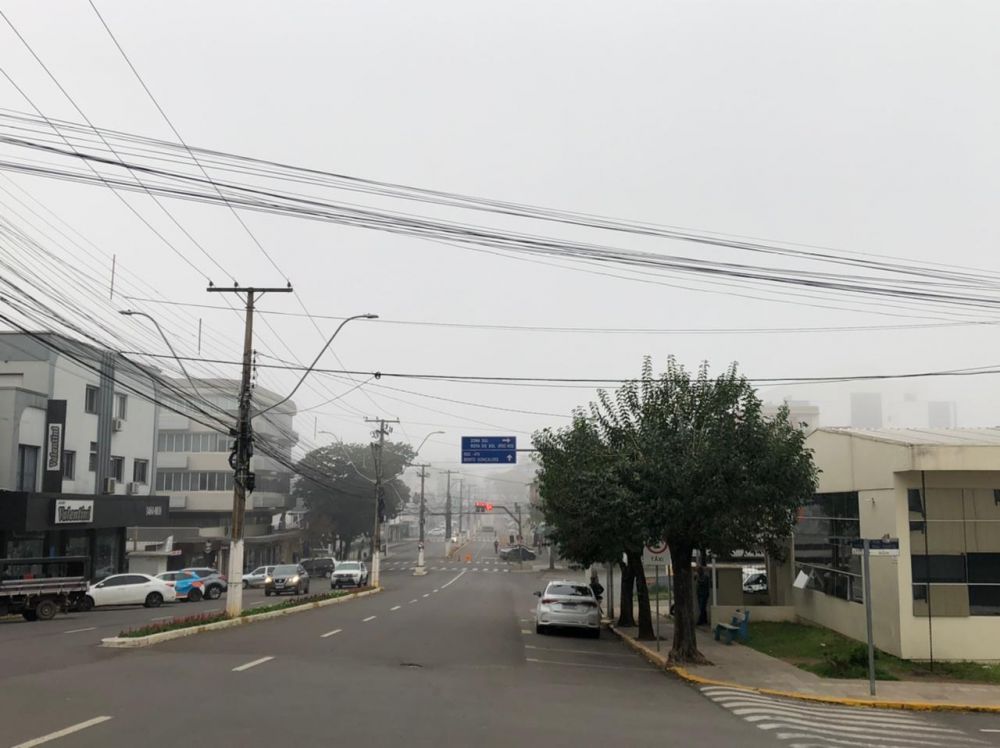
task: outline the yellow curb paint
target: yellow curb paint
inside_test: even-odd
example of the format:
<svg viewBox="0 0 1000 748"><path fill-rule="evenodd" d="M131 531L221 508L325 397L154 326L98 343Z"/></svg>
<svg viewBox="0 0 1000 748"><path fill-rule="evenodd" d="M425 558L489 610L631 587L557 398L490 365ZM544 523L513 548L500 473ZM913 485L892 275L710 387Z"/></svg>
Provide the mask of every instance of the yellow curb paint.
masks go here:
<svg viewBox="0 0 1000 748"><path fill-rule="evenodd" d="M692 673L682 667L669 665L667 657L649 650L636 640L620 631L615 626L609 626L611 630L630 648L645 657L648 661L688 682L696 684L730 688L760 694L804 701L861 708L877 708L910 711L941 711L991 713L1000 714L1000 705L959 704L955 703L877 700L827 696L749 686L743 684L707 678Z"/></svg>

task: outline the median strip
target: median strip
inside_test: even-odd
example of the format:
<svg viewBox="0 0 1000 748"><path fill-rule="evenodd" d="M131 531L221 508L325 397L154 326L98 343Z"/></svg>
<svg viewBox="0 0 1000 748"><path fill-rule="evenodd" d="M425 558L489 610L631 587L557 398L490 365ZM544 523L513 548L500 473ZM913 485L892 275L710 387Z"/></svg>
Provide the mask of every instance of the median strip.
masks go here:
<svg viewBox="0 0 1000 748"><path fill-rule="evenodd" d="M228 618L222 613L192 616L147 625L140 628L121 632L118 637L102 638L102 646L114 648L139 648L208 631L230 628L323 607L374 594L381 591L380 587L353 593L333 593L292 600L281 603L244 610L240 617Z"/></svg>
<svg viewBox="0 0 1000 748"><path fill-rule="evenodd" d="M46 735L17 744L12 748L31 748L72 734L112 719L110 716L99 716Z"/></svg>

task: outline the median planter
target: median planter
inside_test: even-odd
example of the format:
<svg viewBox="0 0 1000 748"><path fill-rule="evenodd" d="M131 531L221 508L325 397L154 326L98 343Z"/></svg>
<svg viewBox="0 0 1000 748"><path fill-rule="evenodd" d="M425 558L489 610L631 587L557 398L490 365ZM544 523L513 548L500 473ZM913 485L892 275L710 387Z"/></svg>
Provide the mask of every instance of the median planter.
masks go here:
<svg viewBox="0 0 1000 748"><path fill-rule="evenodd" d="M371 595L381 591L381 587L365 589L352 593L331 593L290 600L279 603L244 610L239 618L227 618L224 613L206 614L181 617L133 629L123 631L117 636L102 639L101 646L112 648L140 648L204 632L236 627L251 623L324 607Z"/></svg>

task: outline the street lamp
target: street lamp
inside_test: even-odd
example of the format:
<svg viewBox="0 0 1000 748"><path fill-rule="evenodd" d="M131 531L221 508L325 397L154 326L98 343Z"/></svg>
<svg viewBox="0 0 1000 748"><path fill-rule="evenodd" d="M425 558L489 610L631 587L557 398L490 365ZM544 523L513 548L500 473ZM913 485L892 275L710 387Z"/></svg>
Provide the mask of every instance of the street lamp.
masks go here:
<svg viewBox="0 0 1000 748"><path fill-rule="evenodd" d="M177 354L168 338L155 318L148 313L129 309L130 310L120 310L119 314L126 316L141 316L151 321L166 344L171 353L179 365L183 373L192 387L197 396L203 400L207 400L198 389L194 380L189 374L185 367L183 362Z"/></svg>

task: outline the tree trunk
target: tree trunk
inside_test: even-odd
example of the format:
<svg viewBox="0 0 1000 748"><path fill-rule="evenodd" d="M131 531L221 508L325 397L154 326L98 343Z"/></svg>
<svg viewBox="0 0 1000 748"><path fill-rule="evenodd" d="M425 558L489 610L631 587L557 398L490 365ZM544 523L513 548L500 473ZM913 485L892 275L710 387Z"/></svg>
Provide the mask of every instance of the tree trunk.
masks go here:
<svg viewBox="0 0 1000 748"><path fill-rule="evenodd" d="M655 634L651 614L649 592L642 561L641 552L627 551L628 563L635 581L638 601L638 639L643 640L655 640Z"/></svg>
<svg viewBox="0 0 1000 748"><path fill-rule="evenodd" d="M673 564L675 597L674 636L671 650L668 658L671 663L680 664L688 663L701 664L709 663L696 647L696 613L694 606L693 576L691 566L693 550L690 544L677 543L668 541Z"/></svg>
<svg viewBox="0 0 1000 748"><path fill-rule="evenodd" d="M634 579L630 567L625 563L620 561L619 565L621 572L620 602L618 627L632 627L636 626L633 609L633 591Z"/></svg>

